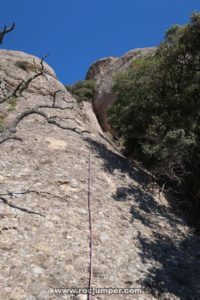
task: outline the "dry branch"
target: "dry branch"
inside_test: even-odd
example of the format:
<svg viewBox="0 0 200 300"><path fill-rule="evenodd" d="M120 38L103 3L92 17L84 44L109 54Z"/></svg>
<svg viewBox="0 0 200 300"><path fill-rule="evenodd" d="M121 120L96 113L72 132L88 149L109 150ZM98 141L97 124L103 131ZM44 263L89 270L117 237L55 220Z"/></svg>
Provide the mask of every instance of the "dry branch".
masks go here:
<svg viewBox="0 0 200 300"><path fill-rule="evenodd" d="M14 192L0 193L0 197L1 196L5 197L6 196L11 198L19 196L21 196L33 193L34 194L38 195L39 196L45 197L47 198L49 196L53 197L60 200L64 202L66 202L66 197L62 197L51 193L50 192L46 192L42 191L33 190L29 188L29 189L24 191L18 192Z"/></svg>
<svg viewBox="0 0 200 300"><path fill-rule="evenodd" d="M40 216L44 217L46 216L40 213L36 212L35 212L31 210L24 208L18 206L11 203L4 197L0 196L0 200L5 204L12 208L14 208L27 213L32 214L40 215Z"/></svg>
<svg viewBox="0 0 200 300"><path fill-rule="evenodd" d="M24 119L29 116L34 114L42 116L48 122L46 123L52 124L64 130L69 130L75 132L75 133L80 135L84 133L90 133L89 131L85 130L79 130L76 126L72 127L62 125L55 120L55 118L60 118L56 116L48 117L48 116L45 112L39 111L37 107L35 108L29 109L25 111L18 116L16 118L10 126L11 127L7 128L5 132L0 135L0 144L1 144L9 139L22 140L19 138L11 135L14 133L16 133L17 130L16 129L19 123ZM65 120L74 120L78 125L78 123L75 118L66 117Z"/></svg>
<svg viewBox="0 0 200 300"><path fill-rule="evenodd" d="M13 23L10 27L4 26L3 30L1 31L0 32L0 44L4 43L3 42L3 41L5 34L6 34L12 31L12 29L13 31L15 27L15 23Z"/></svg>
<svg viewBox="0 0 200 300"><path fill-rule="evenodd" d="M18 97L22 96L22 93L26 90L27 90L31 82L37 78L41 76L44 76L44 59L50 54L48 54L43 57L42 57L40 62L41 66L40 71L39 71L35 74L26 80L21 80L20 82L13 91L9 94L3 99L0 101L0 105L1 104L7 101L11 98L14 97Z"/></svg>
<svg viewBox="0 0 200 300"><path fill-rule="evenodd" d="M0 144L4 143L5 141L13 139L14 140L22 141L21 139L14 135L17 131L16 129L19 123L25 118L30 115L36 114L41 116L46 119L49 124L53 124L60 128L64 130L69 130L74 132L80 135L85 132L90 133L88 130L83 131L79 130L76 126L73 127L61 125L56 119L65 120L69 120L73 121L80 126L80 123L74 118L70 117L60 118L56 116L49 117L46 113L38 109L46 108L50 108L62 110L70 109L75 111L85 120L82 114L74 107L75 103L71 101L67 101L64 96L62 100L68 103L73 105L72 106L62 107L56 105L57 95L61 93L65 94L65 92L61 89L54 92L53 96L52 105L41 105L31 109L26 110L16 117L10 126L4 130L4 132L0 134ZM41 67L35 74L26 80L22 80L10 94L5 97L0 101L0 105L13 97L19 98L25 90L27 90L32 81L41 76L44 76L44 60L48 55L48 54L41 58L40 63Z"/></svg>

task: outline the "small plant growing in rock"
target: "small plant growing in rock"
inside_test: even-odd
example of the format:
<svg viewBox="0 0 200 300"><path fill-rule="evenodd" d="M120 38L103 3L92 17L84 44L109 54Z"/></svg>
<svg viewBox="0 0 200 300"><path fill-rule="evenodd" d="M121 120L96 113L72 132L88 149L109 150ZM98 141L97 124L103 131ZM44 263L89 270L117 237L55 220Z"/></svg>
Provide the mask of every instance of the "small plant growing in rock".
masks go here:
<svg viewBox="0 0 200 300"><path fill-rule="evenodd" d="M28 71L35 72L36 67L34 66L36 65L29 63L31 62L23 61L17 61L15 64L15 66L25 71Z"/></svg>
<svg viewBox="0 0 200 300"><path fill-rule="evenodd" d="M5 126L5 121L6 115L4 113L0 113L0 133L4 132Z"/></svg>
<svg viewBox="0 0 200 300"><path fill-rule="evenodd" d="M17 97L14 96L12 97L8 100L8 103L10 106L8 110L9 111L14 111L16 107L17 103Z"/></svg>
<svg viewBox="0 0 200 300"><path fill-rule="evenodd" d="M95 81L91 80L81 80L83 81L79 81L70 86L65 86L68 91L76 98L78 102L87 101L91 102L93 98L95 91Z"/></svg>

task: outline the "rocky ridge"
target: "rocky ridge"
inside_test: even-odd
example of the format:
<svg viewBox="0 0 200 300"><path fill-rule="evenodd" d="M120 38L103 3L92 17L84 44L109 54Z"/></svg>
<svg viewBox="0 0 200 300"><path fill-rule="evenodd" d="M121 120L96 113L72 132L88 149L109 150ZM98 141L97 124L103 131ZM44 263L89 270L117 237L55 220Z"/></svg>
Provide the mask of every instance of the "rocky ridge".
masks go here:
<svg viewBox="0 0 200 300"><path fill-rule="evenodd" d="M94 256L93 287L134 288L141 287L144 292L140 294L95 295L92 299L198 299L200 295L200 240L187 225L181 215L169 203L161 193L158 197L157 191L152 192L148 189L145 172L130 164L106 139L100 130L90 107L85 106L84 115L80 110L76 101L56 78L54 71L44 62L43 74L32 80L25 90L15 98L0 104L0 112L3 122L3 129L0 135L1 142L8 127L15 129L10 134L11 139L4 140L0 145L0 299L9 300L58 300L53 288L88 288L89 240L87 199L88 187L88 155L91 150L92 174L92 204L94 239ZM21 52L0 50L1 101L24 79L24 83L42 68L40 59ZM60 295L58 299L87 299L86 295ZM33 111L17 122L14 121L26 111ZM15 122L16 127L10 126Z"/></svg>

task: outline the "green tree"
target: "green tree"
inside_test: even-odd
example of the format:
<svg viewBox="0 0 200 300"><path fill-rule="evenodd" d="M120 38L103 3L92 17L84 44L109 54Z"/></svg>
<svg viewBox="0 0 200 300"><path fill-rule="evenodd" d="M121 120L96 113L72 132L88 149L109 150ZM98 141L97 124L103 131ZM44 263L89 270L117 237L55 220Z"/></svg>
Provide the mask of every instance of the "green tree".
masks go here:
<svg viewBox="0 0 200 300"><path fill-rule="evenodd" d="M133 63L129 70L116 78L113 88L117 96L117 100L109 110L110 121L112 125L123 139L129 155L140 160L156 174L159 182L166 183L168 187L172 187L174 191L190 194L194 202L200 204L200 188L198 183L200 178L200 90L200 13L194 13L191 18L190 23L182 27L177 25L170 28L166 33L165 39L158 48L155 55L140 59Z"/></svg>

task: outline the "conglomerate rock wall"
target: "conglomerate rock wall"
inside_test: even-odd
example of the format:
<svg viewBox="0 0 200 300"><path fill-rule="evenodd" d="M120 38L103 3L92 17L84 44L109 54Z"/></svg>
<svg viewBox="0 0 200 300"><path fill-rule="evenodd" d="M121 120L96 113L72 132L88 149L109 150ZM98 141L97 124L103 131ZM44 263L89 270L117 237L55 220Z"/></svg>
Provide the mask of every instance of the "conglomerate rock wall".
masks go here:
<svg viewBox="0 0 200 300"><path fill-rule="evenodd" d="M9 300L53 300L58 299L54 289L63 288L87 288L89 276L89 250L88 199L88 155L91 151L92 220L94 237L92 287L133 288L127 294L93 295L94 299L199 299L200 267L200 240L187 225L184 220L167 201L164 196L151 192L147 187L147 178L145 172L130 164L105 138L101 131L88 120L95 120L95 115L87 117L87 108L83 115L75 100L57 79L52 69L45 64L42 75L32 80L25 90L4 102L3 101L22 81L26 83L41 69L41 62L38 58L19 52L0 50L0 72L1 88L0 109L2 125L0 135L0 299ZM59 299L87 299L86 295L61 295Z"/></svg>

